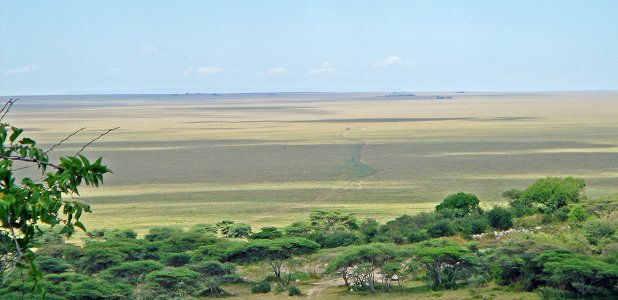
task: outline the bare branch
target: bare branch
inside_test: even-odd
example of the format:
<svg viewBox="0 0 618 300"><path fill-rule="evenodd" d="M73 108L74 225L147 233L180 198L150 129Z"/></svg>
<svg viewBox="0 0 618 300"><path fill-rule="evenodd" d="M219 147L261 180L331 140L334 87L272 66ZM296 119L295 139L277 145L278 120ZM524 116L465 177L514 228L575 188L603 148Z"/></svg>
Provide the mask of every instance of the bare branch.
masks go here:
<svg viewBox="0 0 618 300"><path fill-rule="evenodd" d="M44 154L46 154L51 151L56 147L60 145L64 142L71 138L73 136L82 131L86 129L86 127L80 128L82 129L77 130L66 137L54 145L44 152Z"/></svg>
<svg viewBox="0 0 618 300"><path fill-rule="evenodd" d="M16 99L11 99L5 103L5 104L0 111L2 114L0 117L0 123L9 111L13 104L19 100L19 98Z"/></svg>
<svg viewBox="0 0 618 300"><path fill-rule="evenodd" d="M97 140L111 132L116 130L120 128L121 127L114 127L116 128L109 129L105 132L100 135L96 138L92 140L82 147L74 156L76 156L80 154L83 150Z"/></svg>
<svg viewBox="0 0 618 300"><path fill-rule="evenodd" d="M63 168L58 165L51 163L41 161L37 159L33 159L24 157L14 156L1 156L0 154L0 159L5 159L15 161L31 162L34 163L41 165L49 166L61 171L65 169Z"/></svg>

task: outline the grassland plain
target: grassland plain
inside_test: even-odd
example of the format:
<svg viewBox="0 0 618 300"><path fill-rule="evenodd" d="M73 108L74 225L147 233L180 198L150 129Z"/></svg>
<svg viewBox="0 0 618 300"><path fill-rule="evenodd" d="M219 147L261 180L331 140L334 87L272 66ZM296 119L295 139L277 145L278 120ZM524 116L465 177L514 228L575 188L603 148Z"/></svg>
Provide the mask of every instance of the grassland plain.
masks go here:
<svg viewBox="0 0 618 300"><path fill-rule="evenodd" d="M308 93L200 95L126 95L22 97L7 118L12 124L26 128L27 134L50 146L82 126L88 128L54 151L54 155L69 155L107 128L119 126L120 130L106 136L88 148L87 155L103 157L114 171L102 189L82 191L83 200L91 202L95 213L87 216L85 222L88 227L131 228L141 231L156 225L189 225L231 219L250 223L255 226L284 225L307 216L313 209L339 209L383 220L432 208L448 194L463 191L477 194L485 206L503 202L499 195L506 189L525 187L538 178L546 176L578 176L588 181L587 194L592 199L616 194L618 183L618 92L583 92L575 93L500 94L452 94L453 99L443 100L430 99L433 94L418 94L414 97L382 97L378 94L330 94Z"/></svg>

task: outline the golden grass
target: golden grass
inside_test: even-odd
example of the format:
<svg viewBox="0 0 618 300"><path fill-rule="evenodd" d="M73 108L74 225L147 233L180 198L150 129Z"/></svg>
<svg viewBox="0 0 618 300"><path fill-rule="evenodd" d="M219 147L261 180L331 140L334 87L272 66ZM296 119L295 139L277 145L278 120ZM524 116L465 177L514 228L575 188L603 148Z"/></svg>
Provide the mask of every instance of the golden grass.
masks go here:
<svg viewBox="0 0 618 300"><path fill-rule="evenodd" d="M586 179L588 197L595 198L615 194L618 181L618 93L481 94L457 94L453 100L416 100L376 98L376 94L302 94L213 96L201 95L26 97L11 111L7 121L26 130L26 134L50 146L81 126L89 129L55 150L54 155L72 155L83 144L110 127L122 127L93 145L85 153L91 156L102 156L114 171L100 190L84 189L83 198L92 203L95 213L86 217L88 227L132 227L142 231L151 226L169 224L188 226L195 223L233 219L256 226L281 225L306 217L313 209L339 209L384 221L400 215L431 209L448 194L463 191L477 193L486 207L503 202L500 195L505 189L525 187L538 178L546 176L577 176ZM366 164L379 172L368 177L358 155Z"/></svg>

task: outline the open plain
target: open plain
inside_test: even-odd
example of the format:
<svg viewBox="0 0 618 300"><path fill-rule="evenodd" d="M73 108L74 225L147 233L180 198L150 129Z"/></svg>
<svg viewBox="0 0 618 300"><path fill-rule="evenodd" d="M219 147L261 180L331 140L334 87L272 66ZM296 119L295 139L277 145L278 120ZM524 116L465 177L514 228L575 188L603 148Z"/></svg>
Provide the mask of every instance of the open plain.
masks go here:
<svg viewBox="0 0 618 300"><path fill-rule="evenodd" d="M461 191L477 194L485 207L505 202L500 193L508 189L526 187L536 179L547 176L575 176L585 179L587 197L596 199L612 196L618 185L618 92L583 92L579 93L418 93L414 96L385 97L380 93L322 93L148 95L48 96L22 97L7 116L9 123L25 129L25 135L51 146L83 126L87 128L52 151L54 157L74 154L86 143L109 128L121 127L89 146L84 153L93 159L101 155L114 172L100 189L84 189L80 198L92 204L94 213L83 217L88 228L132 228L142 232L157 225L176 225L187 227L197 223L213 223L226 219L249 223L256 228L268 225L284 225L306 217L314 209L333 209L354 212L361 218L369 217L384 221L402 215L431 209L447 195ZM437 95L453 99L436 99ZM34 171L26 168L22 174Z"/></svg>

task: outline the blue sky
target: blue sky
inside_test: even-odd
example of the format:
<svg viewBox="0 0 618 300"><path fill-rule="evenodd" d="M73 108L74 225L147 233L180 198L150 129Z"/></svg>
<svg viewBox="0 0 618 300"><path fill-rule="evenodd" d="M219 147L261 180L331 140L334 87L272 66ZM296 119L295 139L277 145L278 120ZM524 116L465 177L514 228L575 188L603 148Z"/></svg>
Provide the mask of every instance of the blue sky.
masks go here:
<svg viewBox="0 0 618 300"><path fill-rule="evenodd" d="M239 92L282 91L522 91L593 90L618 90L618 1L438 1L157 1L20 1L0 0L0 95L99 93Z"/></svg>

